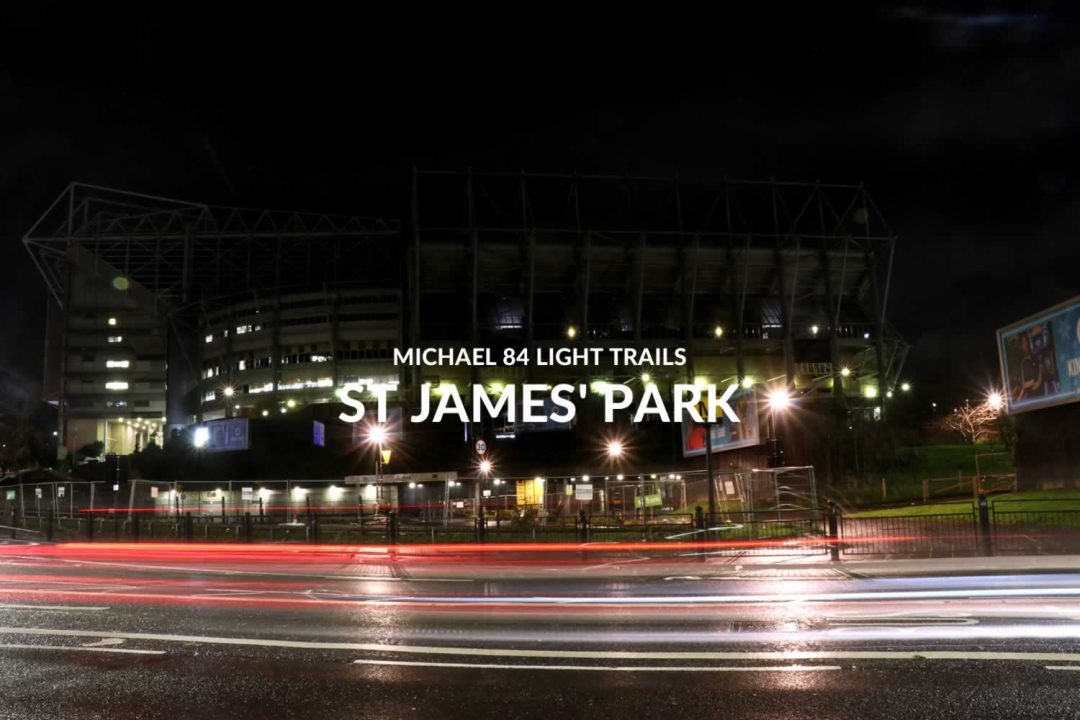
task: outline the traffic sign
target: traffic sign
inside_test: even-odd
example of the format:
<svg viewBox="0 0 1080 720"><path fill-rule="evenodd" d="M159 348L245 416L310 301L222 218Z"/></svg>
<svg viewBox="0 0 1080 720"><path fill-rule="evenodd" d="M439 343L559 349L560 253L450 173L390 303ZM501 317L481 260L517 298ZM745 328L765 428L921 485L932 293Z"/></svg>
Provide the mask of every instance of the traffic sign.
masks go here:
<svg viewBox="0 0 1080 720"><path fill-rule="evenodd" d="M482 455L486 453L487 447L485 440L481 439L476 439L475 446L475 451L478 455Z"/></svg>

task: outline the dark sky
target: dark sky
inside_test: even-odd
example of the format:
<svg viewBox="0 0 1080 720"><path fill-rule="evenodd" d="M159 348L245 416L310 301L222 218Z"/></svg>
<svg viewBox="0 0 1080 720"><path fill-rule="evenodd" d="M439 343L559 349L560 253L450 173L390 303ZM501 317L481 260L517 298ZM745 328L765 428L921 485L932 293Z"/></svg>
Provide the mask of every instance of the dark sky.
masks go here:
<svg viewBox="0 0 1080 720"><path fill-rule="evenodd" d="M0 296L0 368L36 381L40 375L45 290L21 244L21 236L69 181L75 180L206 202L403 217L409 166L492 169L673 172L687 175L866 183L899 238L889 314L914 347L906 373L925 399L948 401L986 384L995 372L994 329L1080 292L1074 276L1079 247L1080 22L1064 3L866 3L826 11L830 3L753 4L753 10L735 10L732 4L505 4L470 10L455 2L433 11L427 2L376 10L360 2L349 15L290 3L288 13L265 9L232 15L223 4L160 9L153 3L109 15L94 3L75 10L48 2L0 10L0 226L4 292Z"/></svg>

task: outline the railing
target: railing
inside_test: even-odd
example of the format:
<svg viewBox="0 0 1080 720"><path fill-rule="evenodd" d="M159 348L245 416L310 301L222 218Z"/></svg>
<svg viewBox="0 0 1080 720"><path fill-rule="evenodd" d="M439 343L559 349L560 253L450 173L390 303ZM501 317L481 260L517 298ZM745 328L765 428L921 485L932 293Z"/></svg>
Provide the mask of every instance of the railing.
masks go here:
<svg viewBox="0 0 1080 720"><path fill-rule="evenodd" d="M309 513L290 518L253 516L250 512L222 519L183 514L179 518L137 514L89 514L68 518L49 514L3 517L0 537L51 542L64 541L326 543L358 545L401 545L497 543L559 543L595 549L649 543L649 550L663 550L665 545L688 557L763 555L828 555L834 559L873 555L935 557L958 557L1000 553L1055 554L1080 552L1080 498L1071 507L1049 506L1046 500L988 502L984 495L977 503L967 502L953 504L953 511L924 515L842 515L834 504L822 513L762 513L672 514L640 518L586 514L546 518L488 513L482 518L424 520L400 517L396 512L360 519L353 513Z"/></svg>

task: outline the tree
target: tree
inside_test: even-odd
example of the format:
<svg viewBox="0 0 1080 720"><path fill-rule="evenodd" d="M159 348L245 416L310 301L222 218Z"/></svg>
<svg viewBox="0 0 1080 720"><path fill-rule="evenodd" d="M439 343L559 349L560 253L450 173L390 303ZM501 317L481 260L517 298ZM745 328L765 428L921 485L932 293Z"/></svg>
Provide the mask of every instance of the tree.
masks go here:
<svg viewBox="0 0 1080 720"><path fill-rule="evenodd" d="M985 402L973 404L966 400L963 404L941 419L942 428L950 432L958 433L966 443L971 444L982 442L988 442L998 439L1000 433L997 423L1000 411Z"/></svg>

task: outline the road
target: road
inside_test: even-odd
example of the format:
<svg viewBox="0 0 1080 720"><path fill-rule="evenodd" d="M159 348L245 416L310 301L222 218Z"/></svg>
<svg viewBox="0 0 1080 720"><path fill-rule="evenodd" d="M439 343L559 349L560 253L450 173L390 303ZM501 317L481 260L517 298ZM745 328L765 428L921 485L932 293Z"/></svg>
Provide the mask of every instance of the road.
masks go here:
<svg viewBox="0 0 1080 720"><path fill-rule="evenodd" d="M280 546L22 545L0 545L0 718L207 718L230 717L550 718L625 717L823 718L1075 717L1080 711L1080 577L1077 558L1038 563L1009 558L983 570L977 561L832 565L817 558L756 558L627 552L411 552Z"/></svg>

